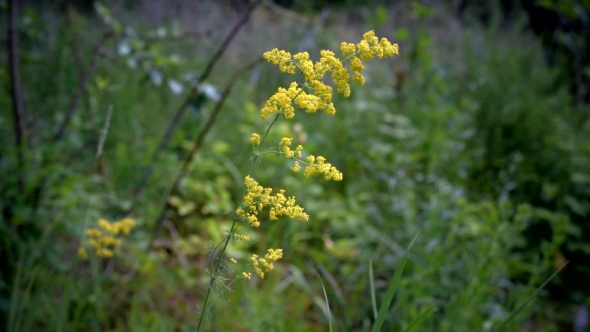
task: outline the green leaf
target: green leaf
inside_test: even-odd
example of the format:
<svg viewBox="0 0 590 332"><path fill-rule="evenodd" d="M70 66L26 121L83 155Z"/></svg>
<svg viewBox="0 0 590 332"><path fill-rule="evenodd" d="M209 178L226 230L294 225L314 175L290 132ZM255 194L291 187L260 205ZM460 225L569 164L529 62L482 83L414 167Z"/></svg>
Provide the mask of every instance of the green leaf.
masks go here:
<svg viewBox="0 0 590 332"><path fill-rule="evenodd" d="M371 294L372 306L375 320L377 317L377 311L376 296L375 292L374 279L373 266L372 259L370 259L369 262L369 272L370 292Z"/></svg>
<svg viewBox="0 0 590 332"><path fill-rule="evenodd" d="M331 332L333 331L332 326L331 316L329 303L326 290L322 280L318 273L318 277L320 280L321 285L323 290L326 303L328 316L329 322L329 331Z"/></svg>
<svg viewBox="0 0 590 332"><path fill-rule="evenodd" d="M405 331L406 332L410 332L415 331L418 326L422 323L427 316L429 316L432 311L436 308L434 304L433 304L422 313Z"/></svg>
<svg viewBox="0 0 590 332"><path fill-rule="evenodd" d="M526 305L536 296L538 292L542 289L570 262L566 262L558 269L541 285L516 309L502 324L495 328L491 331L505 331L504 327L519 313L523 310Z"/></svg>
<svg viewBox="0 0 590 332"><path fill-rule="evenodd" d="M415 241L418 235L416 235L406 250L402 258L399 263L399 265L388 287L388 289L382 303L374 325L371 331L374 332L378 332L383 324L390 304L393 298L398 285L401 279L401 276L406 263L409 252L411 247Z"/></svg>

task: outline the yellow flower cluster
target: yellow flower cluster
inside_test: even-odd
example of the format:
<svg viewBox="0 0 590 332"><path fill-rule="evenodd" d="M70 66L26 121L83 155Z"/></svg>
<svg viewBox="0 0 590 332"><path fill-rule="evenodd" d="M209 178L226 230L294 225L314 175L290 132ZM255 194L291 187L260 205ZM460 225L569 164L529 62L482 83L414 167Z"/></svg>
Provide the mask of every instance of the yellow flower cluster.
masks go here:
<svg viewBox="0 0 590 332"><path fill-rule="evenodd" d="M324 174L326 180L342 181L343 177L342 173L329 163L326 163L326 159L321 156L316 157L311 154L307 159L308 163L304 172L304 176L308 177L314 174ZM303 149L301 145L297 146L296 150L291 150L290 147L292 143L292 138L282 138L279 144L284 154L287 158L291 158L295 156L301 157ZM296 160L291 168L293 171L298 172L300 169L300 161Z"/></svg>
<svg viewBox="0 0 590 332"><path fill-rule="evenodd" d="M281 88L267 100L261 111L261 119L266 119L275 113L287 119L292 119L295 115L295 106L309 113L314 113L321 110L333 116L336 110L332 101L333 88L323 82L324 76L330 73L337 91L345 97L349 97L351 92L349 84L351 76L348 71L352 71L354 81L363 85L365 81L362 73L365 68L363 62L371 60L376 57L381 58L392 56L399 53L398 44L391 44L386 38L378 39L372 31L368 31L358 44L342 43L340 49L342 56L338 58L333 51L321 50L319 61L314 63L306 51L292 55L288 52L276 49L264 53L264 58L279 67L282 72L294 74L298 71L304 76L304 83L292 82L288 88ZM236 221L246 222L253 227L260 227L259 215L264 208L269 207L269 220L273 221L284 215L306 222L310 217L296 203L294 197L286 198L284 189L273 195L271 188L264 188L248 175L245 179L245 194L242 202L236 211ZM301 160L303 147L299 145L292 151L292 138L283 137L279 143L278 153L295 160L291 170L300 171L300 163L306 164L304 172L305 178L315 174L322 174L328 180L341 181L344 175L322 157L310 155L305 161ZM251 259L255 272L263 278L266 273L274 268L273 262L282 258L283 253L282 249L269 249L263 259L254 254ZM261 143L261 137L255 133L250 138L256 158L262 155L256 151ZM234 240L248 240L246 235L233 234ZM245 279L251 279L251 273L242 272L241 277Z"/></svg>
<svg viewBox="0 0 590 332"><path fill-rule="evenodd" d="M360 60L365 61L372 60L375 56L381 58L389 57L399 53L399 49L397 44L392 44L385 38L378 39L375 35L373 31L369 31L363 35L363 40L357 44L358 52Z"/></svg>
<svg viewBox="0 0 590 332"><path fill-rule="evenodd" d="M282 138L279 144L280 148L281 147L284 154L287 158L291 158L295 156L300 157L301 157L303 148L301 145L298 145L295 150L291 150L290 147L292 143L292 138L288 138L284 137L286 138Z"/></svg>
<svg viewBox="0 0 590 332"><path fill-rule="evenodd" d="M268 249L268 253L266 254L264 258L258 258L258 255L253 254L251 258L254 268L255 272L262 278L264 278L265 273L274 269L274 266L272 262L276 261L282 258L283 250L281 249Z"/></svg>
<svg viewBox="0 0 590 332"><path fill-rule="evenodd" d="M259 227L258 215L265 207L270 206L269 220L273 221L278 219L279 216L285 215L293 219L297 219L303 221L307 221L309 217L304 211L304 209L297 205L294 197L287 198L284 194L285 190L280 190L278 194L272 195L272 188L264 188L248 175L245 179L245 184L247 192L244 197L242 206L237 209L236 213L242 220L246 220L252 227Z"/></svg>
<svg viewBox="0 0 590 332"><path fill-rule="evenodd" d="M234 234L233 237L235 240L242 241L249 241L250 239L250 237L246 235L238 234Z"/></svg>
<svg viewBox="0 0 590 332"><path fill-rule="evenodd" d="M307 177L317 173L325 175L325 179L327 180L342 181L343 177L342 173L329 163L325 162L325 158L321 156L316 157L311 154L307 159L308 163L304 171L304 176Z"/></svg>
<svg viewBox="0 0 590 332"><path fill-rule="evenodd" d="M116 237L119 235L128 235L136 223L133 219L125 218L117 222L111 223L105 219L99 219L97 228L90 228L86 229L85 233L87 237L87 244L94 249L96 256L105 258L109 258L113 256L113 250L121 245L121 239ZM83 245L78 250L78 255L83 259L87 259L88 255Z"/></svg>
<svg viewBox="0 0 590 332"><path fill-rule="evenodd" d="M264 58L276 65L278 65L280 70L287 73L294 74L296 69L296 68L291 59L291 54L288 52L282 50L280 51L276 48L271 51L264 53Z"/></svg>
<svg viewBox="0 0 590 332"><path fill-rule="evenodd" d="M350 97L350 87L348 83L350 79L348 69L344 66L343 61L350 63L350 69L353 73L353 80L363 85L365 80L361 73L364 69L363 61L368 61L376 57L382 58L392 56L399 53L398 45L390 43L386 38L378 39L372 31L368 31L358 44L346 43L341 44L342 61L333 52L326 50L320 51L320 60L314 64L309 58L309 54L305 52L298 53L292 56L289 52L276 49L264 53L264 58L268 61L279 66L280 70L293 75L298 67L305 78L305 84L301 85L312 93L310 94L299 88L296 82L292 83L289 89L279 88L277 93L270 97L261 112L262 119L267 119L272 113L279 113L289 120L294 117L294 108L292 102L309 113L322 110L331 115L335 114L335 109L332 101L332 88L321 81L325 74L330 72L339 93L346 97Z"/></svg>
<svg viewBox="0 0 590 332"><path fill-rule="evenodd" d="M261 142L261 138L259 134L255 133L253 133L250 139L251 143L255 146L259 146Z"/></svg>

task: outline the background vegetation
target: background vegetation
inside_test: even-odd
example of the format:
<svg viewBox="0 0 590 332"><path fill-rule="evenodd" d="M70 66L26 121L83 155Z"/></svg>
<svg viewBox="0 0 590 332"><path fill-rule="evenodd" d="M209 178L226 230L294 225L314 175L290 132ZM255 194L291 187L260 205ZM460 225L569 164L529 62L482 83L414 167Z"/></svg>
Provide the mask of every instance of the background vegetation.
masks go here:
<svg viewBox="0 0 590 332"><path fill-rule="evenodd" d="M265 279L236 284L232 295L217 300L205 331L327 331L330 311L335 331L367 331L374 321L371 286L379 304L405 249L417 234L396 296L390 308L383 330L404 330L432 303L437 307L419 329L431 331L488 331L499 325L566 261L570 264L505 328L509 331L584 331L588 315L590 259L590 150L588 38L589 3L582 1L419 2L291 1L263 2L254 7L240 1L176 1L134 0L114 2L4 0L0 6L6 20L0 20L4 38L0 51L0 133L0 325L10 331L188 331L194 328L207 286L207 245L221 241L240 193L248 161L250 134L264 127L258 113L264 100L291 81L271 64L259 61L262 53L275 47L289 51L308 50L313 57L322 49L337 49L341 41L356 42L367 29L400 45L401 56L368 64L365 87L354 86L350 99L336 98L337 115L298 116L297 122L279 122L273 140L289 134L312 154L319 150L345 174L342 182L318 184L296 177L279 158L265 157L265 172L255 176L267 186L290 189L311 218L306 224L281 219L250 235L253 241L231 245L230 256L241 259L257 248L282 247L285 256ZM95 226L100 217L113 221L129 216L138 222L114 258L79 260L76 255L86 228ZM240 29L220 56L215 53L237 23ZM196 149L181 182L173 186L185 160ZM161 144L172 120L181 114L167 144ZM327 310L320 279L324 282L330 306ZM210 74L211 59L218 60Z"/></svg>

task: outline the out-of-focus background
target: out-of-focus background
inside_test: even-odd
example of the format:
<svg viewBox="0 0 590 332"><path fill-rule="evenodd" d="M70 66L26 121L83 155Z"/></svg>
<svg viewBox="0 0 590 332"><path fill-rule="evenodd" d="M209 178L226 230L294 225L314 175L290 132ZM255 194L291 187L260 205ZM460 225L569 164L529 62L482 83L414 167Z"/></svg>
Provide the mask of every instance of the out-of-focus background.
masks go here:
<svg viewBox="0 0 590 332"><path fill-rule="evenodd" d="M203 331L327 331L331 319L334 331L368 331L374 322L372 287L379 305L404 252L416 234L401 281L382 330L403 332L432 303L436 308L418 328L423 331L492 331L532 297L532 301L504 327L504 331L588 331L590 292L590 2L586 0L417 1L353 0L264 0L253 6L242 0L129 0L96 2L83 0L0 0L0 81L0 329L11 331L193 331L208 287L208 246L222 240L242 190L251 151L249 139L252 132L261 132L269 123L259 118L265 99L295 79L261 58L262 53L277 47L291 52L308 51L316 61L322 48L338 51L341 41L357 43L368 30L399 44L400 56L367 63L365 86L353 84L350 98L335 97L336 115L298 113L293 121L280 121L270 135L270 142L287 135L311 154L324 156L345 174L342 182L328 182L291 172L286 160L266 155L254 177L266 187L286 189L311 216L307 223L282 219L255 229L242 229L252 240L230 244L228 255L243 262L268 248L284 248L284 257L265 278L232 284L232 292L217 293ZM77 254L88 238L85 232L103 218L113 222L128 217L137 222L111 258L99 258L89 251L87 261ZM537 288L568 261L566 266L541 291ZM186 177L173 186L187 159Z"/></svg>

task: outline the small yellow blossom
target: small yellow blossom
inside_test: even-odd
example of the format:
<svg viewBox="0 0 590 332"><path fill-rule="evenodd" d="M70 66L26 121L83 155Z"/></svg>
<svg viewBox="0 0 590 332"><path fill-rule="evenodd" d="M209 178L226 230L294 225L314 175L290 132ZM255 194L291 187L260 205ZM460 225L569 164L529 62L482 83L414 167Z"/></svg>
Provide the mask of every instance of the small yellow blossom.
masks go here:
<svg viewBox="0 0 590 332"><path fill-rule="evenodd" d="M93 228L87 228L85 232L88 237L98 237L102 236L102 232L100 230Z"/></svg>
<svg viewBox="0 0 590 332"><path fill-rule="evenodd" d="M109 249L103 248L97 248L95 251L96 256L104 258L111 258L113 255L113 251Z"/></svg>
<svg viewBox="0 0 590 332"><path fill-rule="evenodd" d="M300 168L300 166L299 161L296 160L291 168L294 172L299 172Z"/></svg>
<svg viewBox="0 0 590 332"><path fill-rule="evenodd" d="M271 51L265 52L262 56L268 61L279 66L279 68L282 72L286 72L291 74L295 74L296 67L291 59L291 54L288 52L282 50L280 51L276 48Z"/></svg>
<svg viewBox="0 0 590 332"><path fill-rule="evenodd" d="M282 149L285 156L285 157L290 158L294 157L295 153L295 152L290 149L290 145L292 144L292 138L288 138L284 137L286 138L282 138L279 144L279 145Z"/></svg>
<svg viewBox="0 0 590 332"><path fill-rule="evenodd" d="M250 278L251 280L251 273L242 272L242 275L243 279L249 280Z"/></svg>
<svg viewBox="0 0 590 332"><path fill-rule="evenodd" d="M112 232L113 228L110 222L105 219L100 219L98 223L99 227L100 227L103 229L108 232Z"/></svg>
<svg viewBox="0 0 590 332"><path fill-rule="evenodd" d="M285 216L302 221L307 221L309 217L304 211L304 209L297 205L294 197L287 198L284 194L285 190L281 190L273 196L271 188L264 188L248 175L245 179L246 194L244 197L242 206L236 212L241 218L246 220L252 227L259 227L260 223L257 216L267 205L270 209L269 214L269 221L277 220L279 216ZM240 209L243 212L238 212Z"/></svg>
<svg viewBox="0 0 590 332"><path fill-rule="evenodd" d="M255 146L259 146L261 142L261 138L259 134L255 133L253 133L250 139L251 143Z"/></svg>
<svg viewBox="0 0 590 332"><path fill-rule="evenodd" d="M299 69L301 70L306 80L310 80L315 79L316 75L314 70L314 66L312 61L309 60L309 55L307 52L303 52L294 55L293 58L298 64Z"/></svg>
<svg viewBox="0 0 590 332"><path fill-rule="evenodd" d="M391 44L386 38L382 38L379 42L379 39L375 36L374 31L369 31L363 35L363 40L358 43L357 45L359 57L362 61L367 61L373 59L375 56L381 58L392 56L395 54L399 54L399 49L397 44Z"/></svg>
<svg viewBox="0 0 590 332"><path fill-rule="evenodd" d="M111 236L105 236L100 238L100 244L103 246L119 246L121 242L121 240L113 237Z"/></svg>
<svg viewBox="0 0 590 332"><path fill-rule="evenodd" d="M234 234L233 236L235 240L242 241L249 241L250 239L250 237L246 235L238 234Z"/></svg>
<svg viewBox="0 0 590 332"><path fill-rule="evenodd" d="M84 247L79 247L77 253L78 257L82 259L82 260L86 260L88 259L88 255Z"/></svg>
<svg viewBox="0 0 590 332"><path fill-rule="evenodd" d="M120 246L122 240L116 236L120 234L128 235L136 223L133 219L125 218L116 222L112 223L105 219L99 219L98 224L98 228L89 228L84 231L87 237L86 244L94 249L96 256L106 258L112 257L114 253L113 249ZM88 257L84 246L81 246L78 250L78 255L81 257Z"/></svg>
<svg viewBox="0 0 590 332"><path fill-rule="evenodd" d="M258 255L253 254L251 258L254 269L257 274L262 278L264 278L266 272L268 272L274 269L274 266L272 262L274 262L282 258L283 249L268 249L268 251L264 258L259 258Z"/></svg>
<svg viewBox="0 0 590 332"><path fill-rule="evenodd" d="M279 88L277 93L276 93L267 100L261 112L261 117L266 120L271 114L275 113L279 113L283 115L286 119L290 119L294 117L295 113L294 107L292 105L291 101L291 97L289 97L289 91L283 88Z"/></svg>
<svg viewBox="0 0 590 332"><path fill-rule="evenodd" d="M304 176L307 177L317 173L324 174L326 180L342 181L343 177L342 173L329 163L325 163L325 158L321 156L315 157L311 154L307 159L308 163L304 171Z"/></svg>
<svg viewBox="0 0 590 332"><path fill-rule="evenodd" d="M235 259L231 258L230 261L232 264L237 264L237 261Z"/></svg>
<svg viewBox="0 0 590 332"><path fill-rule="evenodd" d="M322 68L326 68L332 72L332 76L334 80L334 83L338 88L337 92L343 94L344 97L350 97L350 88L348 84L350 77L347 70L339 59L335 57L335 54L331 51L327 50L323 50L320 52L321 58L319 64ZM318 81L322 77L317 77Z"/></svg>
<svg viewBox="0 0 590 332"><path fill-rule="evenodd" d="M134 227L136 223L133 219L129 218L125 218L113 224L114 228L117 231L112 233L116 235L120 232L125 235L128 235L133 227Z"/></svg>
<svg viewBox="0 0 590 332"><path fill-rule="evenodd" d="M320 60L313 64L307 52L298 53L292 56L289 52L274 49L263 54L265 59L279 66L281 71L293 74L298 67L305 79L304 91L298 87L296 82L292 83L289 89L280 88L266 103L260 114L266 120L271 113L281 113L286 119L292 119L295 113L292 103L312 114L318 110L323 110L328 114L333 115L336 111L332 102L332 88L323 83L322 78L330 72L338 92L347 98L351 92L349 84L350 75L343 63L349 63L353 76L353 80L362 85L366 82L361 72L365 69L363 62L371 60L376 57L383 58L399 54L398 44L392 44L385 38L379 39L372 30L363 35L363 39L357 44L343 42L340 47L342 59L338 58L332 51L326 50L320 51Z"/></svg>

